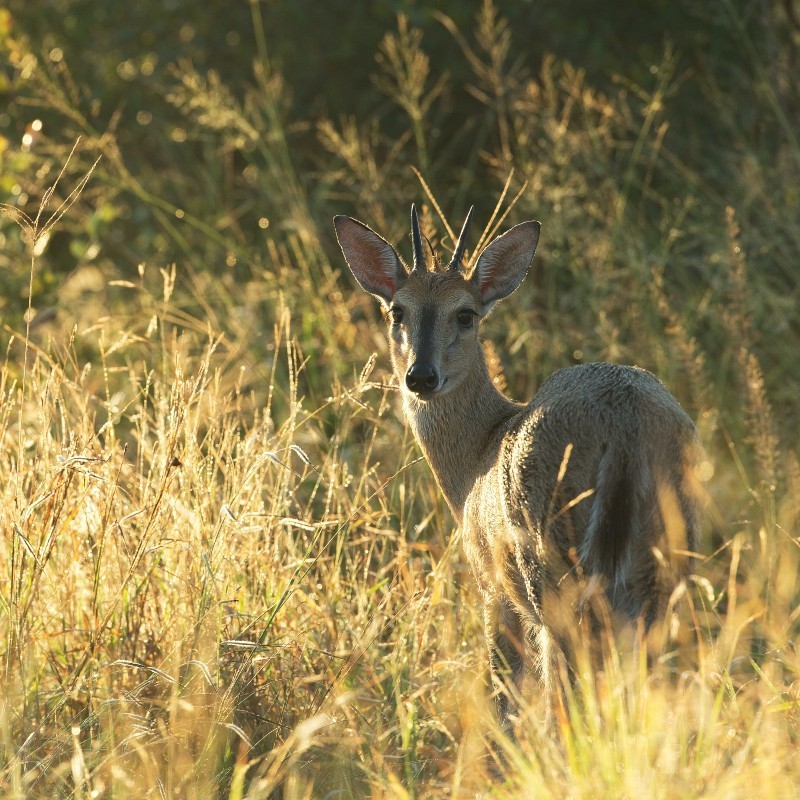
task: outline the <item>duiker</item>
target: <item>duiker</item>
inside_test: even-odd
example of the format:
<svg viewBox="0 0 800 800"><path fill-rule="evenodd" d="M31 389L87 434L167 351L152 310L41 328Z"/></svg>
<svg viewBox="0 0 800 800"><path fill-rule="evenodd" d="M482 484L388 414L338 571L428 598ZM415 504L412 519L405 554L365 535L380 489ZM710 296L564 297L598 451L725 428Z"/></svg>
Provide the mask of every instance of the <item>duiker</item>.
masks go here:
<svg viewBox="0 0 800 800"><path fill-rule="evenodd" d="M462 531L465 549L485 605L485 625L500 717L506 724L512 699L531 697L537 679L556 691L560 675L576 678L576 632L585 628L596 640L602 623L611 619L648 630L664 618L671 594L688 571L688 558L697 546L697 505L693 482L697 436L691 420L660 381L647 370L601 362L572 366L553 373L527 406L507 399L492 383L478 335L479 323L495 304L513 292L526 275L538 243L541 224L531 221L520 223L484 247L469 275L463 260L472 211L467 218L448 267L440 270L427 268L416 211L412 205L413 268L409 271L391 245L366 225L343 215L333 219L340 245L358 284L378 298L386 310L392 363L401 388L405 414Z"/></svg>

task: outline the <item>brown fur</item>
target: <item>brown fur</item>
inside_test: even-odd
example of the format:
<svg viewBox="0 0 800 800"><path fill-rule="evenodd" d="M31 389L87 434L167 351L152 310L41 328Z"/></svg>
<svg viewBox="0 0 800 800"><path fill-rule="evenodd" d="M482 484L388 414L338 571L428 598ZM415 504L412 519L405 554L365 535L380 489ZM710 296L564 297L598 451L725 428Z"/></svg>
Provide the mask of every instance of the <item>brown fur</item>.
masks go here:
<svg viewBox="0 0 800 800"><path fill-rule="evenodd" d="M573 366L551 375L527 406L507 399L492 384L478 336L478 319L522 281L538 241L538 223L523 223L485 248L470 279L459 270L444 272L406 271L391 246L360 223L338 216L336 225L343 251L360 284L402 315L402 323L388 322L392 364L403 391L403 404L407 419L463 532L465 550L483 598L492 669L499 687L498 708L505 721L513 696L529 697L536 679L552 690L559 662L574 675L578 632L587 625L595 636L602 617L640 622L645 629L662 619L673 589L688 571L687 552L697 548L697 503L692 480L697 441L693 423L658 379L643 369L602 363ZM424 364L437 378L436 390L426 394L408 389L406 376L414 364ZM475 324L468 328L458 323L458 312L475 310Z"/></svg>

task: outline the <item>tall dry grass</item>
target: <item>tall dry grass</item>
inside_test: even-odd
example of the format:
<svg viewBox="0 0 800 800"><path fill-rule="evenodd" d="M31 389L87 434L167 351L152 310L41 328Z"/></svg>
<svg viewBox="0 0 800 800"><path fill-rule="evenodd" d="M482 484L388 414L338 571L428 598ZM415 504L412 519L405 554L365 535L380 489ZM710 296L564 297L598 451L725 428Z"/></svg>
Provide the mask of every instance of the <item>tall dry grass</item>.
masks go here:
<svg viewBox="0 0 800 800"><path fill-rule="evenodd" d="M457 91L424 51L424 35L405 20L381 43L377 86L409 121L403 135L344 117L315 121L316 171L299 169L285 82L271 63L254 4L258 64L244 98L186 63L175 64L166 100L180 113L201 157L159 184L154 172L132 172L114 130L98 131L76 96L59 91L63 73L40 64L26 79L37 104L63 114L64 132L20 156L27 203L2 217L5 255L24 271L27 313L4 326L0 395L0 583L3 677L0 693L0 793L11 798L524 797L792 797L800 786L800 654L797 418L792 244L800 237L788 198L799 154L790 139L776 153L752 146L740 181L720 190L730 165L722 155L713 175L687 159L669 138L670 102L683 80L669 51L646 87L623 81L617 93L600 92L573 66L548 58L535 76L517 68L507 24L488 2L469 33L442 17L473 73L468 92L480 106L451 147L468 157L456 166L435 137L437 104ZM638 363L659 373L697 420L708 458L699 472L709 499L695 577L677 602L670 643L651 664L636 647L609 647L603 672L585 676L569 696L569 713L546 728L533 697L516 744L505 740L490 711L480 607L450 514L400 418L378 314L344 272L328 222L331 210L351 212L403 243L409 200L418 199L425 233L441 251L452 241L437 206L452 214L474 199L485 221L501 195L503 211L486 229L537 216L543 223L542 251L526 284L486 322L496 379L522 399L554 368L597 358ZM95 210L121 207L124 197L157 226L145 264L82 256L49 307L42 304L49 245L41 226L25 239L19 211L38 209L62 231L104 230ZM217 159L237 162L232 201L214 194ZM72 161L66 136L83 135Z"/></svg>

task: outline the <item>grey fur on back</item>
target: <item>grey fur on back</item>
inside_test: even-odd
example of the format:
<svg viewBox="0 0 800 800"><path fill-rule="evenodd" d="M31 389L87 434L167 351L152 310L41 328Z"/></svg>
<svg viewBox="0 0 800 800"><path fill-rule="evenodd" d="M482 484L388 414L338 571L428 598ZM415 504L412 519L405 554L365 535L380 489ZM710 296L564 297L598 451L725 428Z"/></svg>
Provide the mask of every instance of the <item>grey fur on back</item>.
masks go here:
<svg viewBox="0 0 800 800"><path fill-rule="evenodd" d="M674 554L696 550L698 543L696 511L685 482L684 467L696 445L695 426L659 380L645 369L604 363L594 363L561 369L543 384L530 404L512 420L500 449L505 506L514 510L513 525L528 526L535 535L552 539L566 570L579 564L585 576L601 576L613 609L633 619L642 613L650 624L665 600L656 585L659 570L652 549L657 546L665 557L674 557L685 565L685 558ZM672 500L677 500L682 516L675 519ZM567 457L560 482L557 475Z"/></svg>

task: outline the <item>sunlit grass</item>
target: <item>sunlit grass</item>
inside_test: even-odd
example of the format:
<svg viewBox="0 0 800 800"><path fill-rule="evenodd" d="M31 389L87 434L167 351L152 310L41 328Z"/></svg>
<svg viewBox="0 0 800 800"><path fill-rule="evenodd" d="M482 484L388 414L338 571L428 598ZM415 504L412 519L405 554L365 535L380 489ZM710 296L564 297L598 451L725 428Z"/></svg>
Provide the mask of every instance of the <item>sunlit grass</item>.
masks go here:
<svg viewBox="0 0 800 800"><path fill-rule="evenodd" d="M474 142L467 163L453 164L434 135L437 108L455 89L424 52L424 37L405 19L382 42L378 84L412 124L395 140L377 121L289 119L287 86L268 57L257 5L252 4L259 52L252 85L239 97L216 76L176 64L166 100L185 117L186 135L208 158L165 176L132 171L113 131L96 131L88 114L60 90L63 71L28 68L35 102L64 117L64 138L12 155L30 203L0 216L4 266L16 264L28 311L4 320L0 377L0 624L3 678L0 688L0 794L12 798L125 798L786 797L800 788L800 585L800 466L795 448L797 331L791 323L790 244L799 234L791 218L792 144L781 150L782 173L765 150L749 149L746 173L724 198L715 177L683 162L669 147L669 98L678 88L674 55L667 51L648 88L624 83L618 94L601 94L572 66L547 57L535 77L517 70L504 19L485 3L473 37L442 17L475 77L468 91L485 109L463 125ZM437 205L453 217L474 201L484 224L502 195L505 226L529 217L543 221L541 252L526 283L486 323L495 380L521 400L558 366L598 359L637 363L657 371L697 421L706 456L699 475L708 500L695 574L665 623L664 647L648 654L634 639L609 644L601 670L585 671L549 722L540 697L526 698L513 743L497 726L489 693L481 608L450 513L400 416L378 313L347 276L333 246L331 212L355 213L404 247L408 204L417 199L423 231L441 254L453 245ZM40 304L50 241L18 226L24 217L95 237L102 253L105 214L121 213L123 196L157 231L144 265L81 257L49 308ZM230 204L216 194L218 161L232 154L240 168ZM300 173L292 147L295 130L315 136L316 170ZM746 225L761 206L770 210L761 247ZM182 254L176 266L159 249Z"/></svg>
<svg viewBox="0 0 800 800"><path fill-rule="evenodd" d="M675 660L669 644L655 662L624 648L612 651L601 674L586 674L568 697L568 712L546 725L539 704L523 714L518 744L508 742L495 724L487 687L479 605L443 503L395 413L395 392L374 378L374 360L368 357L352 381L335 386L322 407L309 406L299 388L314 359L299 360L287 312L273 326L270 360L259 366L229 361L239 344L212 330L184 324L172 300L174 275L164 272L160 298L149 293L147 276L127 289L157 312L135 325L110 316L87 331L29 347L24 387L18 379L25 337L11 339L2 376L2 474L4 682L2 705L3 786L6 796L225 797L314 796L465 796L492 791L495 796L745 796L757 786L768 796L787 796L799 780L796 753L800 717L797 588L796 500L759 478L751 485L737 460L713 456L709 513L721 538L717 552L700 559L672 641L688 658ZM772 425L751 358L743 358L752 432ZM751 496L748 519L727 520L723 508L728 493ZM774 450L767 475L796 482L790 462ZM77 354L81 335L92 340L101 360L87 363ZM777 447L752 433L753 445ZM733 454L752 445L730 441Z"/></svg>

